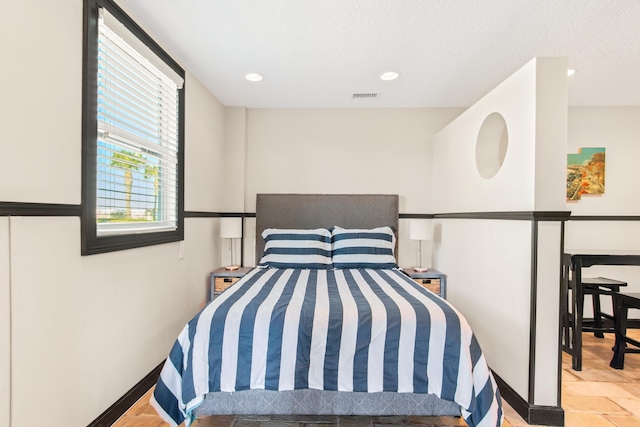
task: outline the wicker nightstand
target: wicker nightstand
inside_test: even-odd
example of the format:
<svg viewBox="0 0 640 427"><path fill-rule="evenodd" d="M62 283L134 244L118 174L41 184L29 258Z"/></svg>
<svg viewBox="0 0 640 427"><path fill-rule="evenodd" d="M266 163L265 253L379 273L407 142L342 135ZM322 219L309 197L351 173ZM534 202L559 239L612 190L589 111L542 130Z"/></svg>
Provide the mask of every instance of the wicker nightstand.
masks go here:
<svg viewBox="0 0 640 427"><path fill-rule="evenodd" d="M446 275L437 270L431 268L424 272L418 272L411 268L403 268L403 271L417 283L423 286L433 292L446 299Z"/></svg>
<svg viewBox="0 0 640 427"><path fill-rule="evenodd" d="M208 295L208 301L210 301L222 292L235 283L252 269L251 267L240 267L236 270L228 270L223 267L215 270L210 274L210 287Z"/></svg>

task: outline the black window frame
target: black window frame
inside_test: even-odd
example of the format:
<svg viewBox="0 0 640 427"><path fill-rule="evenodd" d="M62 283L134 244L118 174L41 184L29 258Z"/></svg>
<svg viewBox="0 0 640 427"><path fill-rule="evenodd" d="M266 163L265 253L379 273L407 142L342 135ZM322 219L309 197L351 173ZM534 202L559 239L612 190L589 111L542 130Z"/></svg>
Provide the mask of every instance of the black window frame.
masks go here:
<svg viewBox="0 0 640 427"><path fill-rule="evenodd" d="M185 83L178 91L179 123L178 138L177 195L177 226L176 230L133 234L110 235L98 237L96 216L97 194L96 186L97 176L97 103L98 39L98 23L99 7L105 8L184 80L185 72L161 47L112 0L84 0L83 26L82 141L81 255L88 255L142 247L184 240L184 176L185 130Z"/></svg>

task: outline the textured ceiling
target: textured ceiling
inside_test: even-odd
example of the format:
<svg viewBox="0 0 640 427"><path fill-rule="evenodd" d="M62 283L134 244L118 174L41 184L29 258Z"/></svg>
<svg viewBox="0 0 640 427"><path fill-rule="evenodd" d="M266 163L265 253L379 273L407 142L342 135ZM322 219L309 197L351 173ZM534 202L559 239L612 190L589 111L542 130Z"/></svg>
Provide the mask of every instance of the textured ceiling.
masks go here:
<svg viewBox="0 0 640 427"><path fill-rule="evenodd" d="M188 69L225 105L258 108L418 107L465 107L471 105L536 56L567 56L570 67L579 70L569 81L569 105L574 106L640 106L640 0L268 0L116 0L129 12ZM397 71L401 77L394 81L381 81L378 75L389 70ZM245 81L244 75L250 72L262 73L264 80L258 83ZM376 99L352 99L353 93L380 93Z"/></svg>

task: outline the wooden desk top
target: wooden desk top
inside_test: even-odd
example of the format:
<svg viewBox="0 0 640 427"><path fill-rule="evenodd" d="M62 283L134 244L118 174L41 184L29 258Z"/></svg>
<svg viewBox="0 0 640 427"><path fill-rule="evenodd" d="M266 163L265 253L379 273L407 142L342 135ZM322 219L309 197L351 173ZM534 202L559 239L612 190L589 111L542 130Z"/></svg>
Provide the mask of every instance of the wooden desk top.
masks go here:
<svg viewBox="0 0 640 427"><path fill-rule="evenodd" d="M587 249L581 248L575 249L565 249L564 253L573 256L579 255L580 256L587 256L608 255L612 255L619 256L623 255L634 256L640 256L640 250L601 249Z"/></svg>
<svg viewBox="0 0 640 427"><path fill-rule="evenodd" d="M595 265L640 265L640 250L601 250L567 249L565 252L565 257L570 257L572 270L579 263L583 267L587 267Z"/></svg>

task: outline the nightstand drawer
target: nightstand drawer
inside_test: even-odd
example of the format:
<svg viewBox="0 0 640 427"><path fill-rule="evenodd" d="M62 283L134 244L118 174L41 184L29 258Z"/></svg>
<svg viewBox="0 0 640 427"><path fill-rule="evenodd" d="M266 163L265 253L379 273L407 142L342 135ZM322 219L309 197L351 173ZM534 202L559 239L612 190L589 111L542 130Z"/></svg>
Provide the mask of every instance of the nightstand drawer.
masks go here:
<svg viewBox="0 0 640 427"><path fill-rule="evenodd" d="M419 285L429 290L444 299L446 299L447 281L447 276L436 269L430 268L426 270L422 269L416 272L415 268L403 268L403 271L414 281Z"/></svg>
<svg viewBox="0 0 640 427"><path fill-rule="evenodd" d="M241 278L238 277L216 277L214 280L214 292L222 292L235 283Z"/></svg>
<svg viewBox="0 0 640 427"><path fill-rule="evenodd" d="M437 294L441 294L441 286L440 279L434 278L414 278L413 280L420 285Z"/></svg>
<svg viewBox="0 0 640 427"><path fill-rule="evenodd" d="M253 267L240 267L234 270L230 270L222 267L211 272L210 277L208 295L208 301L213 300L218 295L230 287L252 270Z"/></svg>

